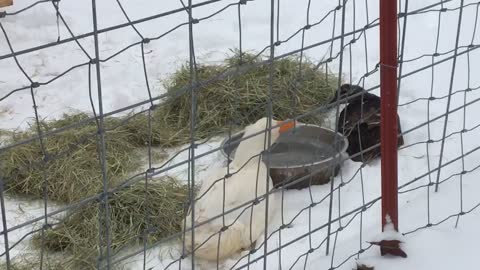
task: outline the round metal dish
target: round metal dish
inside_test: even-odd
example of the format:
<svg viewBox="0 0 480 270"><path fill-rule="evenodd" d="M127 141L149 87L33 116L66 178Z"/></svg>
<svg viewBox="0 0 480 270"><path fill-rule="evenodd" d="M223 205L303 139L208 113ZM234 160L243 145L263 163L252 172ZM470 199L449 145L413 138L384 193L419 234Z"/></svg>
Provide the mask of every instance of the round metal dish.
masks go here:
<svg viewBox="0 0 480 270"><path fill-rule="evenodd" d="M265 155L261 158L266 162L267 158L270 158L270 173L275 187L285 186L288 189L300 189L305 188L311 185L320 185L328 183L332 175L336 176L339 172L342 160L346 153L348 146L348 142L347 138L340 134L328 129L313 125L305 125L303 124L298 126L290 132L282 134L276 142L271 147L270 155ZM229 140L228 136L222 143L222 154L232 161L235 155L235 151L240 142L234 142L241 139L244 131L233 134ZM335 137L337 138L335 146Z"/></svg>

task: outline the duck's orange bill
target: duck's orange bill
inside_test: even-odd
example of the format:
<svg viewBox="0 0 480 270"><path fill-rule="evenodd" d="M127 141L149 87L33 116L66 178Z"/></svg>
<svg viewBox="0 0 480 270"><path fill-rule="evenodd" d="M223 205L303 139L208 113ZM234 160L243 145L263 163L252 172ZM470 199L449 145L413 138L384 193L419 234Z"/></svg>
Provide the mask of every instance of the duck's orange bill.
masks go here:
<svg viewBox="0 0 480 270"><path fill-rule="evenodd" d="M289 130L296 127L296 121L292 121L288 122L284 121L279 121L280 128L279 131L281 133L287 132Z"/></svg>

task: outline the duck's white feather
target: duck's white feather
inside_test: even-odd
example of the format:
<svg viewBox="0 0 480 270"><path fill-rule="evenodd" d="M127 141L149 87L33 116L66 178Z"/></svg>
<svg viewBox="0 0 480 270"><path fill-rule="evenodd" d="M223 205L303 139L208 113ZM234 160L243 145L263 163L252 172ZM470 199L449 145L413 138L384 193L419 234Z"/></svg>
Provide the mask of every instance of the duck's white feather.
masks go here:
<svg viewBox="0 0 480 270"><path fill-rule="evenodd" d="M203 259L210 260L222 259L251 246L264 232L266 206L264 194L266 194L268 180L269 190L274 187L271 178L267 178L267 166L262 162L260 154L264 149L265 133L261 133L241 143L237 149L234 160L230 166L230 177L224 177L227 173L226 167L213 169L203 181L195 203L195 224L206 222L208 223L195 228L195 256ZM245 137L266 128L266 120L262 119L255 124L246 128L244 136ZM275 203L275 197L272 193L269 197L269 214L267 218L271 219L274 213ZM191 233L187 233L185 241L187 248L191 251ZM278 130L273 129L272 134L272 143L279 137ZM187 228L191 228L191 211L187 217ZM253 205L250 201L254 201L258 198L258 203ZM231 212L230 210L240 208ZM219 234L223 227L225 229Z"/></svg>

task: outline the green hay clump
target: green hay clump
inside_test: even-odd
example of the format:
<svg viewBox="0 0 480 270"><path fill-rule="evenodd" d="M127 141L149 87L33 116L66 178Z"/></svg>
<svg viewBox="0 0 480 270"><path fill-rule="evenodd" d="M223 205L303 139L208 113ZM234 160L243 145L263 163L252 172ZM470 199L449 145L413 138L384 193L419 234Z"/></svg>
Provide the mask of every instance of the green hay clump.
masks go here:
<svg viewBox="0 0 480 270"><path fill-rule="evenodd" d="M45 186L49 199L53 200L68 203L99 193L102 189L103 185L100 161L99 160L97 126L95 122L90 123L73 129L68 129L57 134L43 138L44 147L48 155L46 159L41 149L39 140L29 143L17 146L0 154L0 176L6 181L6 190L13 193L27 195L37 198L43 198ZM112 128L119 124L119 119L105 118L105 127L113 127L105 133L107 178L111 187L125 175L138 167L140 160L134 150L136 146L131 143L132 130L122 127ZM88 114L81 114L66 115L60 120L40 122L41 130L45 132L75 123L88 117ZM11 144L33 136L37 135L37 126L33 124L29 130L15 133L9 138Z"/></svg>
<svg viewBox="0 0 480 270"><path fill-rule="evenodd" d="M143 243L139 236L143 236L148 224L148 228L154 228L154 232L148 235L148 242L152 243L181 231L181 227L184 215L185 206L188 200L188 187L172 178L165 177L148 184L148 188L146 193L145 183L138 183L114 193L108 202L110 218L111 251L115 252L129 244ZM52 229L46 232L44 240L44 247L51 251L64 253L65 260L63 264L73 269L94 269L99 250L98 242L99 232L99 221L104 213L100 210L99 203L95 202L68 214L66 219ZM40 249L42 243L41 234L34 235L33 243ZM145 220L145 210L149 213Z"/></svg>
<svg viewBox="0 0 480 270"><path fill-rule="evenodd" d="M241 128L256 121L266 115L266 106L269 96L270 74L270 65L258 65L258 66L236 76L230 75L208 85L200 85L196 91L197 113L195 133L196 139L203 139L219 134L228 130L233 120L235 128ZM320 105L325 105L335 92L338 82L336 77L319 69L309 60L302 60L301 77L299 71L299 60L295 57L288 57L274 62L273 86L272 90L273 100L273 113L277 119L287 119L307 112ZM191 99L189 92L179 95L177 93L190 84L190 71L188 65L184 65L165 83L169 94L163 103L153 112L152 121L152 141L153 145L174 146L188 143L190 139ZM205 81L216 77L226 70L232 70L239 67L240 58L238 53L227 59L221 64L198 64L196 76L198 81ZM136 144L146 144L149 136L147 126L148 116L141 115L135 120L128 124L133 129L137 131ZM257 64L265 59L256 58L251 54L244 54L241 59L245 65L252 64ZM305 123L321 124L321 120L313 115L300 119Z"/></svg>

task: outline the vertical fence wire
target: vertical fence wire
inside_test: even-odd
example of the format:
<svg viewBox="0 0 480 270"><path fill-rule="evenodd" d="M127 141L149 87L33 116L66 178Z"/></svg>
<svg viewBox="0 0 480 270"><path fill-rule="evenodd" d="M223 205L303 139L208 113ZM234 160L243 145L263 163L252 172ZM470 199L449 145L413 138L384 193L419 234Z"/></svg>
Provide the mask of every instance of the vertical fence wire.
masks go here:
<svg viewBox="0 0 480 270"><path fill-rule="evenodd" d="M456 35L454 53L452 63L452 67L449 86L449 90L447 99L446 112L450 111L451 98L452 94L455 75L457 59L459 44L461 30L462 22L462 16L463 12L464 0L461 0L460 5L458 19L457 33ZM439 157L439 161L438 166L439 170L437 172L435 187L435 192L438 192L440 177L441 170L443 159L444 150L445 144L445 137L447 132L447 128L449 115L448 112L445 116L443 129L441 147Z"/></svg>
<svg viewBox="0 0 480 270"><path fill-rule="evenodd" d="M270 0L270 41L269 64L269 70L267 108L267 112L268 122L267 126L268 130L266 134L267 138L266 153L268 157L266 161L266 166L267 170L266 177L266 187L265 192L268 194L270 190L270 180L271 178L270 173L271 163L270 154L272 142L271 137L272 132L271 130L272 126L273 108L273 89L275 66L274 67L275 49L275 0ZM267 269L268 265L267 261L268 247L268 242L269 212L269 205L270 201L269 199L270 195L267 195L265 201L265 220L264 233L263 240L264 238L263 249L264 253L263 266L264 269Z"/></svg>
<svg viewBox="0 0 480 270"><path fill-rule="evenodd" d="M3 177L0 176L0 205L2 217L2 228L5 232L7 230L7 217L6 212L5 197L4 199L5 193L4 182ZM8 232L6 232L3 236L4 239L5 255L6 270L10 270L11 268L10 250L9 243Z"/></svg>
<svg viewBox="0 0 480 270"><path fill-rule="evenodd" d="M403 70L403 61L405 52L405 48L407 32L407 22L408 16L406 15L408 12L409 0L405 0L404 7L404 11L399 14L403 19L403 23L401 28L401 30L399 26L399 31L397 31L401 34L401 38L399 40L400 44L399 45L398 70L399 70L397 86L397 107L400 99L401 86ZM400 25L400 21L399 19L399 23Z"/></svg>
<svg viewBox="0 0 480 270"><path fill-rule="evenodd" d="M99 120L97 129L99 138L99 157L102 176L103 187L100 207L100 211L99 228L104 228L99 230L100 251L105 244L105 254L103 258L101 253L98 262L98 267L99 269L103 268L103 260L106 259L106 269L110 269L111 255L110 215L109 210L109 195L108 191L109 187L107 173L105 131L102 88L101 77L100 54L98 35L97 10L96 0L92 0L92 13L94 37L95 57L96 80ZM103 215L103 221L102 218L102 213Z"/></svg>
<svg viewBox="0 0 480 270"><path fill-rule="evenodd" d="M189 175L188 179L189 187L189 196L191 203L191 211L192 215L191 220L192 227L191 236L191 246L195 248L195 227L192 226L195 224L195 202L194 198L195 182L195 155L196 143L195 132L197 112L196 109L196 100L197 80L195 60L194 42L193 27L194 21L192 5L192 0L188 0L188 17L189 61L190 92L191 101L190 122L190 142L189 157L190 161L189 166ZM191 262L192 269L195 269L195 249L192 249Z"/></svg>
<svg viewBox="0 0 480 270"><path fill-rule="evenodd" d="M342 85L343 59L343 53L345 33L345 19L346 5L348 0L339 1L337 9L341 9L341 28L339 52L339 67L337 89L340 89ZM328 224L327 235L326 252L328 256L330 246L330 240L331 228L333 201L334 182L331 178L330 188L329 203L329 207ZM339 116L340 111L340 107L337 105L335 111L335 132L338 132L337 124ZM338 143L338 138L339 137L335 136L334 141L334 147L335 149ZM340 91L337 91L337 104L340 99ZM338 155L338 149L336 149L335 155ZM339 218L339 225L341 228L341 222ZM332 176L334 171L334 168L332 168ZM340 196L340 187L338 190ZM339 208L339 217L340 215L340 206ZM332 45L332 51L333 49L333 43Z"/></svg>

